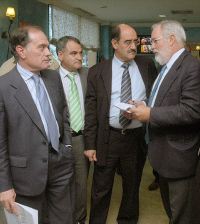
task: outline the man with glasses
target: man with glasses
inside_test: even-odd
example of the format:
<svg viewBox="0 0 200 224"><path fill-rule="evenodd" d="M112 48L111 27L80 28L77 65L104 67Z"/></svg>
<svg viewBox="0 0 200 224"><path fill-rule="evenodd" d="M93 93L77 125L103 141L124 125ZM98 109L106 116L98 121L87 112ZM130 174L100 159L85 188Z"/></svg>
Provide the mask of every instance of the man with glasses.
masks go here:
<svg viewBox="0 0 200 224"><path fill-rule="evenodd" d="M157 62L163 66L159 75L153 86L148 103L148 107L143 104L136 105L136 108L131 109L126 115L127 118L138 119L139 121L148 123L148 134L149 138L148 153L151 165L158 174L161 194L164 206L167 214L170 220L170 224L192 224L191 218L194 214L191 205L192 188L198 160L198 153L200 142L199 128L200 118L200 62L196 59L185 49L186 37L185 31L180 23L176 21L166 21L168 20L152 25L152 48ZM194 224L200 223L196 221Z"/></svg>
<svg viewBox="0 0 200 224"><path fill-rule="evenodd" d="M94 169L91 204L90 221L91 224L105 224L107 217L111 196L115 171L118 166L120 169L122 180L123 192L122 199L117 219L119 224L125 223L136 224L138 220L139 212L139 187L143 168L146 157L146 144L144 140L144 130L141 122L135 121L128 122L120 109L116 107L120 102L126 103L130 100L144 100L148 97L153 80L157 73L153 61L146 57L140 57L136 56L138 41L137 34L134 28L126 24L120 24L112 28L112 45L114 49L114 56L112 60L105 60L91 68L88 75L88 87L86 97L85 135L86 155L90 161L94 161Z"/></svg>

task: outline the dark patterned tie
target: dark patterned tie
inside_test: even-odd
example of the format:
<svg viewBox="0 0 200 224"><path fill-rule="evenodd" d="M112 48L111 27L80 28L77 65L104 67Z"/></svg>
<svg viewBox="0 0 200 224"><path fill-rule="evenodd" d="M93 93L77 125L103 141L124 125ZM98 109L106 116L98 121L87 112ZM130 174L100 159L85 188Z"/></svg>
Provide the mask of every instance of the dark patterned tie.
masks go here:
<svg viewBox="0 0 200 224"><path fill-rule="evenodd" d="M120 101L124 103L128 103L128 101L132 99L131 85L131 81L129 72L128 67L129 69L129 65L128 63L124 63L122 66L124 69L124 71L122 75L121 88L121 92ZM132 121L123 116L123 112L121 110L120 112L119 123L120 123L123 129L125 129L131 122Z"/></svg>
<svg viewBox="0 0 200 224"><path fill-rule="evenodd" d="M56 151L59 151L59 135L57 126L55 118L51 109L49 101L45 90L43 85L42 85L40 81L40 77L37 75L33 75L32 77L35 83L36 89L37 98L38 98L41 108L43 114L47 124L48 130L48 136L47 134L48 139L52 146Z"/></svg>

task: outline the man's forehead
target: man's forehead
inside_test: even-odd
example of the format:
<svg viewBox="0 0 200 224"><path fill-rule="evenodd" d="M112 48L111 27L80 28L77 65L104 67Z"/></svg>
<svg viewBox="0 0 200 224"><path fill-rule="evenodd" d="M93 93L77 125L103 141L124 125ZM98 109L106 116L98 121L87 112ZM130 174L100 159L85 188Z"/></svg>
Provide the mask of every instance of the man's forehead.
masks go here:
<svg viewBox="0 0 200 224"><path fill-rule="evenodd" d="M72 40L70 40L66 43L65 48L68 50L82 50L82 46L78 43Z"/></svg>

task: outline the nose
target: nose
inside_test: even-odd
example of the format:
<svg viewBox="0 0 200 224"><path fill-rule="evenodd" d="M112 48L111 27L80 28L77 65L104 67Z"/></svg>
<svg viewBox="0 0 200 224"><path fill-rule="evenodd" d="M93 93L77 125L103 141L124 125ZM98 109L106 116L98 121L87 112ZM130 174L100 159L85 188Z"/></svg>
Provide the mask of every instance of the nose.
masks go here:
<svg viewBox="0 0 200 224"><path fill-rule="evenodd" d="M78 60L82 60L82 54L77 54L77 58Z"/></svg>
<svg viewBox="0 0 200 224"><path fill-rule="evenodd" d="M45 54L49 56L53 55L52 54L47 46L46 49Z"/></svg>

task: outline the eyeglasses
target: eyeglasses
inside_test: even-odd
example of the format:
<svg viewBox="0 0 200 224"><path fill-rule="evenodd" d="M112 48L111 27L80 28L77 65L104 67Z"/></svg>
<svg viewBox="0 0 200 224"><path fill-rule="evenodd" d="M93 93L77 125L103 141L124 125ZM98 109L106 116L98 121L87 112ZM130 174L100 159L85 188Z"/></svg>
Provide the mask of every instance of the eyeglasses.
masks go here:
<svg viewBox="0 0 200 224"><path fill-rule="evenodd" d="M127 44L128 48L130 46L134 43L135 46L138 46L140 42L140 40L138 39L134 39L136 40L127 40L124 42L126 46Z"/></svg>
<svg viewBox="0 0 200 224"><path fill-rule="evenodd" d="M162 37L154 39L151 39L151 44L157 44L159 41L160 39L161 41Z"/></svg>

